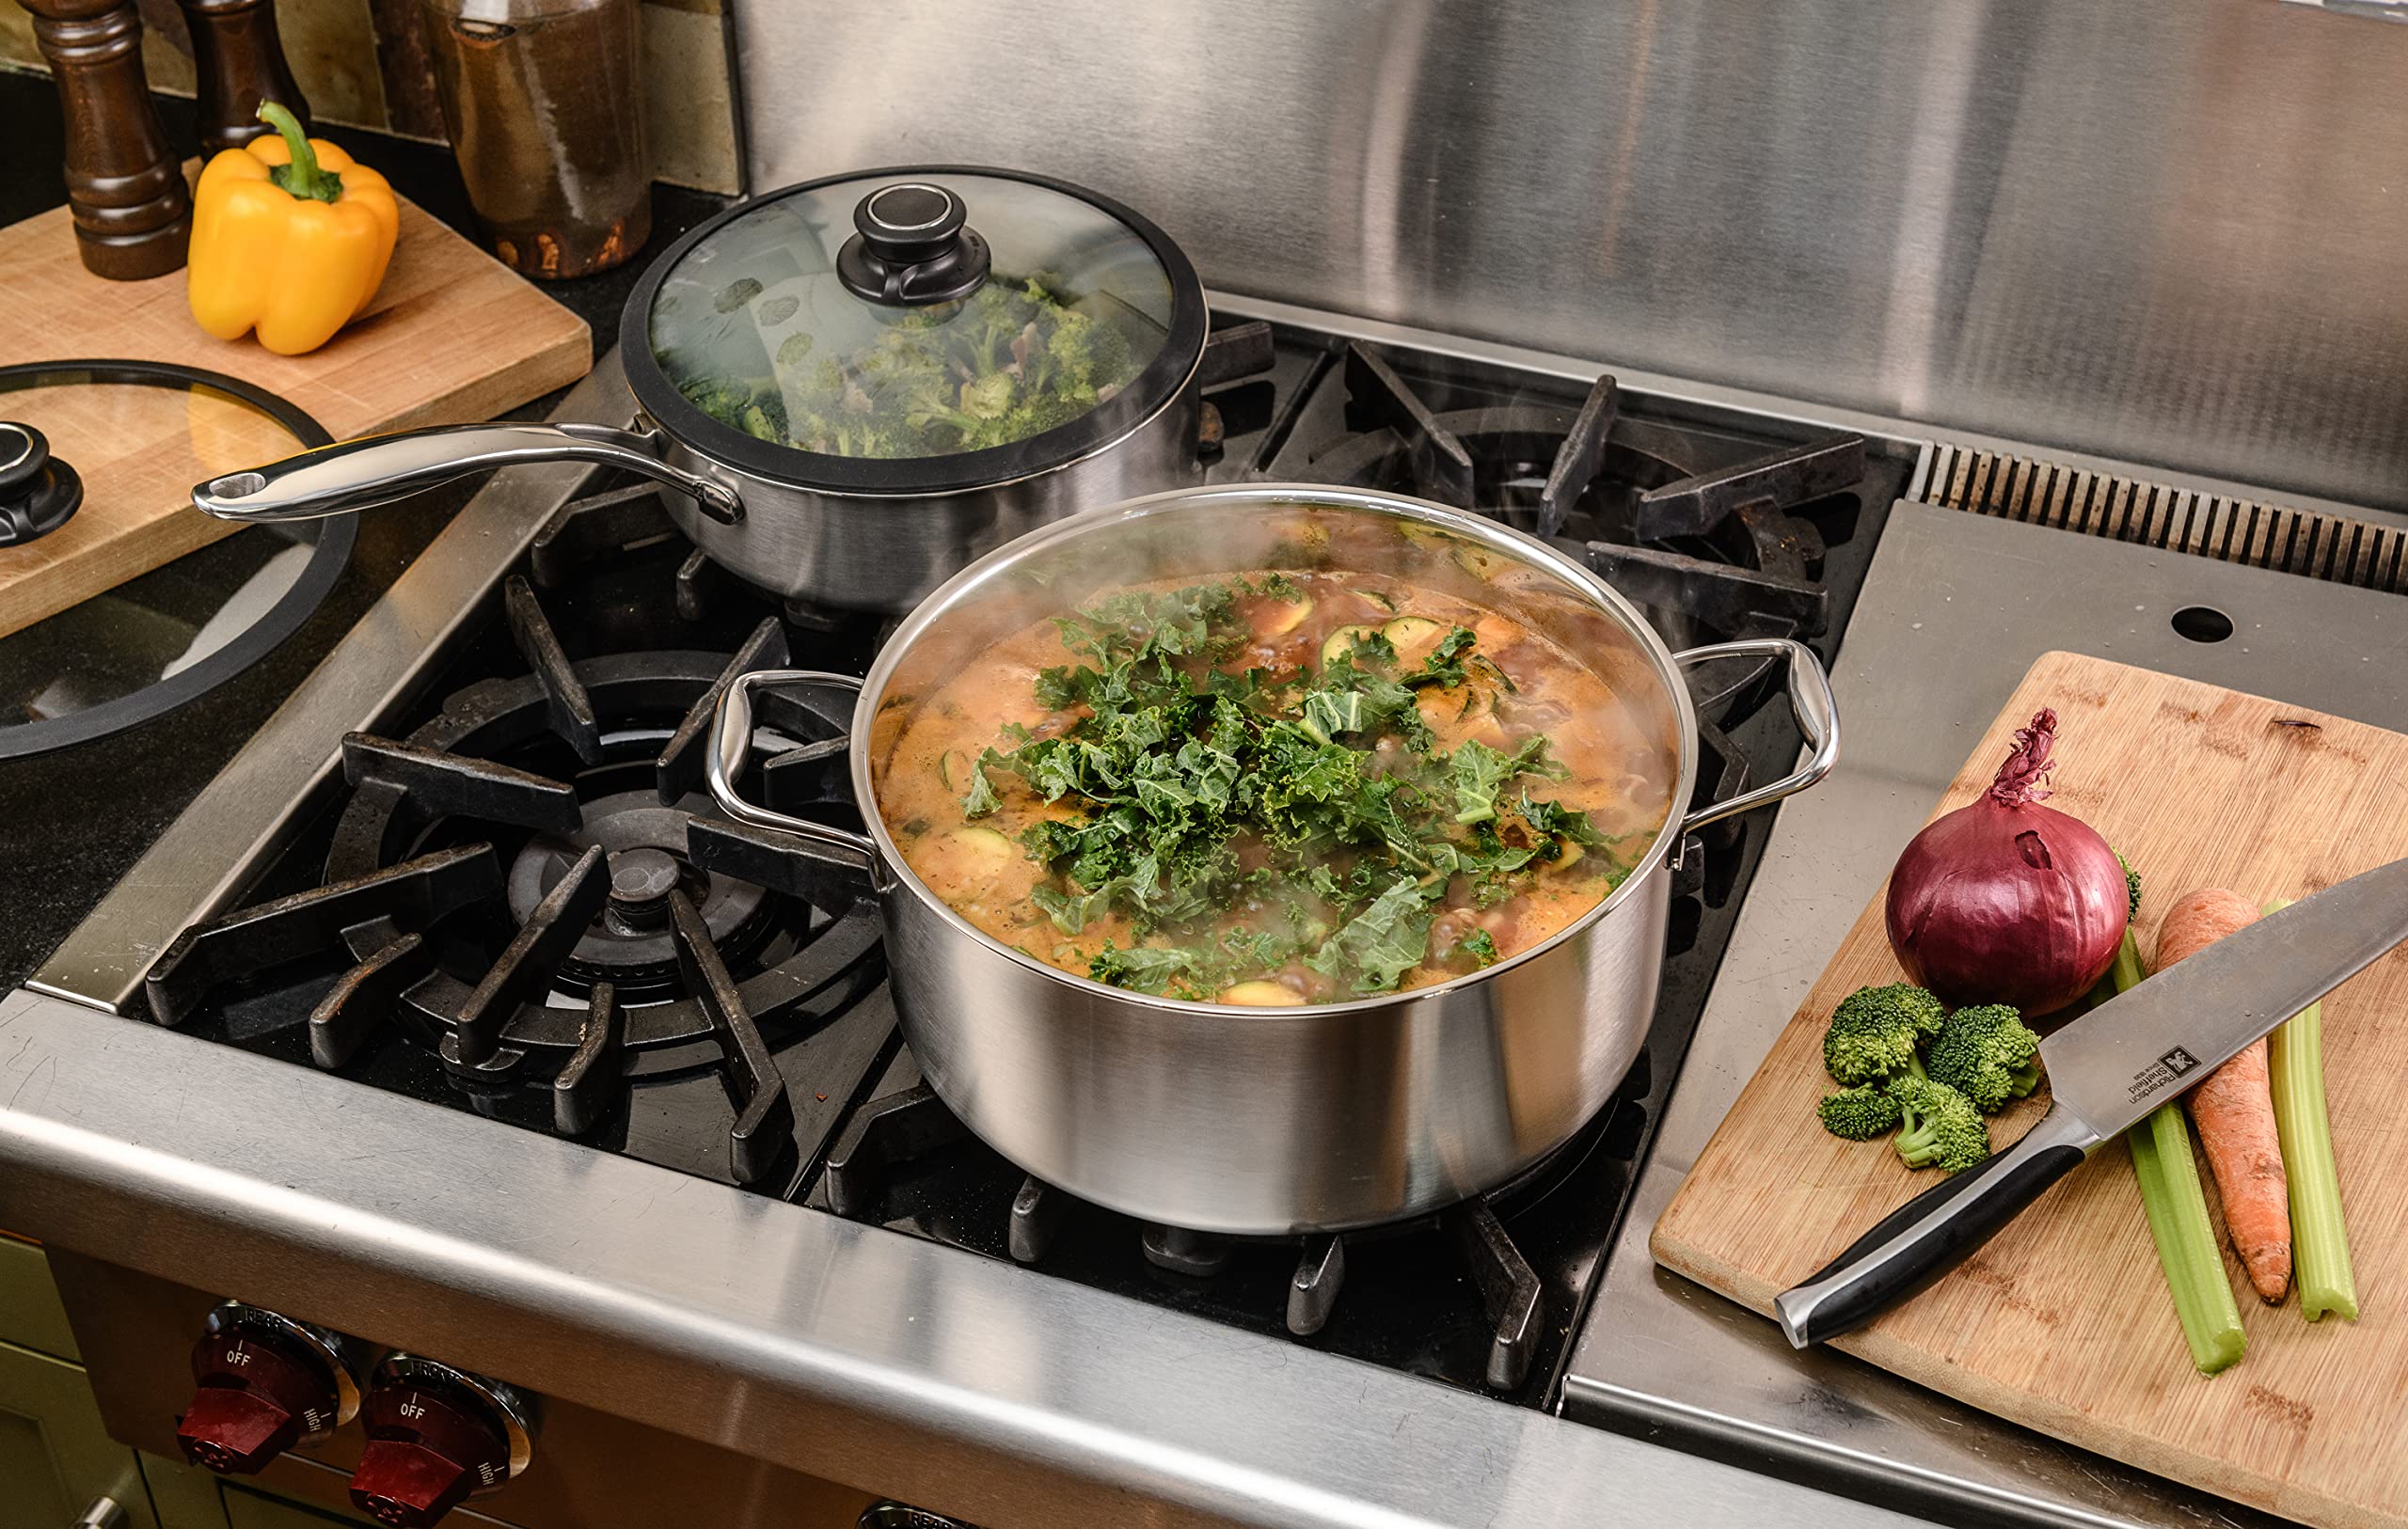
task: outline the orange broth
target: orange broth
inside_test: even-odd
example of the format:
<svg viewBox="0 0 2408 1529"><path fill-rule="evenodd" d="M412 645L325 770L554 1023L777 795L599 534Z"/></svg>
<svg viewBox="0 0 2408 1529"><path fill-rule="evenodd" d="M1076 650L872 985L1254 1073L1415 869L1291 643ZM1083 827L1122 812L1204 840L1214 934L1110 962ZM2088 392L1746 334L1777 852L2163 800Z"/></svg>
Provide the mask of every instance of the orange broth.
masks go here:
<svg viewBox="0 0 2408 1529"><path fill-rule="evenodd" d="M1469 628L1477 659L1458 683L1423 685L1414 701L1435 751L1451 752L1472 739L1509 754L1541 733L1557 774L1527 773L1510 780L1497 800L1549 802L1584 813L1598 842L1588 847L1536 831L1515 810L1501 807L1492 828L1506 843L1553 851L1497 887L1458 873L1433 902L1426 956L1399 980L1404 989L1444 981L1540 945L1597 906L1630 870L1667 817L1669 791L1657 745L1639 733L1605 679L1535 629L1457 596L1379 575L1319 572L1284 575L1302 599L1247 592L1235 602L1228 650L1212 665L1232 675L1256 668L1308 678L1365 630L1388 636L1398 674L1418 666L1454 627ZM1038 960L1084 976L1107 947L1191 946L1259 926L1267 910L1242 898L1201 924L1148 930L1117 906L1068 934L1031 897L1039 886L1079 891L1023 849L1023 834L1039 820L1083 821L1093 807L1075 794L1052 802L1006 769L986 772L1001 806L974 819L964 812L972 769L985 750L1062 734L1088 716L1085 706L1051 709L1035 693L1040 670L1097 661L1069 648L1055 622L1039 622L1010 635L919 702L880 763L878 804L907 864L934 893L987 935ZM1236 1003L1284 1004L1348 1000L1364 994L1309 964L1303 950L1271 967L1221 972L1209 992L1173 985L1170 995ZM1418 767L1400 737L1380 737L1363 767L1373 775ZM1331 930L1344 922L1344 910L1324 905L1305 911ZM1128 585L1123 590L1161 592L1197 583L1193 578ZM1346 865L1364 851L1339 848L1332 859ZM1261 856L1261 845L1239 844L1241 856Z"/></svg>

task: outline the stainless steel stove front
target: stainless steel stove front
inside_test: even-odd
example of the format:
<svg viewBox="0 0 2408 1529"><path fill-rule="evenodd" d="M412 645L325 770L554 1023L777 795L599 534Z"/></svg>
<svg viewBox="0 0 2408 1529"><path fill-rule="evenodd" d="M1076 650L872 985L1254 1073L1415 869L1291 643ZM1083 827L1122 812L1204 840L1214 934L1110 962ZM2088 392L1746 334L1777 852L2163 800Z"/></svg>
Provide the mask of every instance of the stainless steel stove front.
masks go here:
<svg viewBox="0 0 2408 1529"><path fill-rule="evenodd" d="M190 1390L182 1359L219 1294L483 1374L537 1395L547 1415L526 1475L474 1508L527 1529L699 1529L809 1522L828 1481L881 1493L994 1529L1221 1526L1592 1525L1603 1511L1693 1526L1900 1529L1917 1521L1723 1464L716 1184L35 994L0 999L0 1222L42 1238L61 1260L72 1322L113 1435L157 1450ZM276 1482L317 1485L359 1444L341 1432Z"/></svg>
<svg viewBox="0 0 2408 1529"><path fill-rule="evenodd" d="M499 1493L452 1511L444 1524L504 1524L515 1529L587 1529L688 1524L720 1529L848 1529L876 1498L868 1492L771 1465L692 1438L632 1424L606 1411L547 1398L534 1433L529 1472ZM62 1250L52 1250L51 1261L104 1419L113 1438L171 1459L178 1456L177 1417L194 1390L184 1357L217 1297L183 1285ZM324 1445L281 1456L255 1476L230 1478L285 1497L355 1513L347 1490L361 1451L361 1428L341 1428Z"/></svg>

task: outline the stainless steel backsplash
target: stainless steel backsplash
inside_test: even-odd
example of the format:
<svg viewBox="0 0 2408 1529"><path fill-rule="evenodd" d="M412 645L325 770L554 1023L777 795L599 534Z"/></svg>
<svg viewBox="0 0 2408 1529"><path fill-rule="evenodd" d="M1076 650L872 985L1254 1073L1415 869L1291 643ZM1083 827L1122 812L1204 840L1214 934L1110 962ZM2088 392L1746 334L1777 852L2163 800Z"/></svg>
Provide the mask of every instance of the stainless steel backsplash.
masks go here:
<svg viewBox="0 0 2408 1529"><path fill-rule="evenodd" d="M1186 245L1212 286L1900 417L2398 509L2408 497L2408 29L2259 0L2130 6L2082 0L1545 0L1490 4L1349 0L1057 0L1037 7L974 0L752 0L732 7L750 181L756 191L833 171L905 162L999 163L1067 176L1137 205Z"/></svg>

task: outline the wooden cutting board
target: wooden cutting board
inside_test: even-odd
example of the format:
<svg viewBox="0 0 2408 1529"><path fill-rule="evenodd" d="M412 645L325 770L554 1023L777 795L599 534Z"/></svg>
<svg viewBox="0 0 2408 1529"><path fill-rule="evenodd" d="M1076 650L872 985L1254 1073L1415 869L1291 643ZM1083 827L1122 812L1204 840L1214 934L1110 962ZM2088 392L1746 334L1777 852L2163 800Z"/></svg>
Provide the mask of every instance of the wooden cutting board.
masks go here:
<svg viewBox="0 0 2408 1529"><path fill-rule="evenodd" d="M2324 1001L2328 1092L2362 1316L2305 1323L2294 1297L2278 1310L2258 1300L2226 1246L2226 1264L2248 1337L2245 1359L2217 1377L2200 1377L2188 1359L2122 1143L2101 1148L1957 1271L1837 1347L1923 1384L2080 1446L2314 1525L2408 1527L2408 953L2395 952ZM2040 658L1953 781L1938 811L1955 810L1988 785L2019 727L2044 704L2061 717L2053 805L2094 825L2145 876L2139 943L2151 953L2162 911L2189 888L2220 883L2256 901L2300 896L2408 852L2408 737L2256 697L2081 655L2054 652ZM1907 1171L1885 1143L1843 1143L1819 1127L1814 1106L1833 1085L1821 1067L1820 1040L1833 1004L1858 986L1901 980L1876 896L1707 1146L1652 1235L1658 1262L1769 1316L1772 1300L1936 1178ZM2010 1144L2045 1111L2047 1088L1994 1120L1993 1144Z"/></svg>
<svg viewBox="0 0 2408 1529"><path fill-rule="evenodd" d="M338 440L385 431L491 418L578 379L592 364L585 322L404 198L395 256L372 308L313 355L278 357L249 338L222 342L202 332L188 312L183 271L140 282L104 282L82 269L65 207L0 229L0 362L129 357L165 361L233 375L279 395L310 415ZM188 505L193 483L292 452L292 438L246 407L203 395L114 387L0 393L0 418L32 422L85 480L87 499L75 518L54 534L23 547L0 548L0 635L19 629L243 528L209 518Z"/></svg>

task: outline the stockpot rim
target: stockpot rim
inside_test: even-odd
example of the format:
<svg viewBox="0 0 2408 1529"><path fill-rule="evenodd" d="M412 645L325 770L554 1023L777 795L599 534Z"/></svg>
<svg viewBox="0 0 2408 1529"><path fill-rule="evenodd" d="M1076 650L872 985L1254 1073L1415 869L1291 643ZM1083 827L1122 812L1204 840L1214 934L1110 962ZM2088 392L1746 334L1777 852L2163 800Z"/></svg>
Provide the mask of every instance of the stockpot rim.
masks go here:
<svg viewBox="0 0 2408 1529"><path fill-rule="evenodd" d="M1468 512L1405 495L1297 482L1212 485L1165 491L1069 517L1025 534L970 564L923 600L887 639L862 683L848 752L853 794L877 853L879 899L914 896L958 934L1027 969L1114 1001L1166 1014L1214 1017L1234 1022L1366 1014L1448 997L1543 958L1640 897L1687 827L1700 749L1696 708L1670 646L1632 603L1585 566L1535 537ZM1039 960L984 933L921 881L906 862L879 811L871 779L871 729L885 689L911 648L943 618L1031 558L1085 536L1203 505L1254 504L1261 508L1328 508L1381 514L1437 527L1553 575L1615 621L1637 641L1671 699L1679 757L1664 820L1629 874L1601 902L1545 940L1491 966L1435 984L1337 1001L1291 1007L1259 1007L1178 999L1117 987Z"/></svg>

